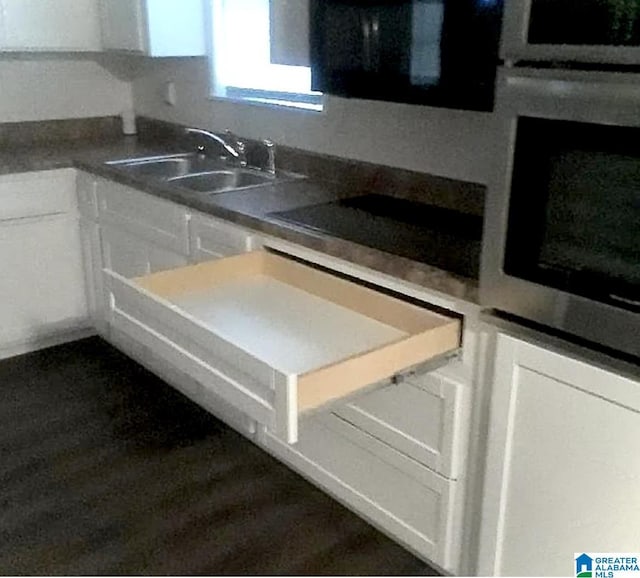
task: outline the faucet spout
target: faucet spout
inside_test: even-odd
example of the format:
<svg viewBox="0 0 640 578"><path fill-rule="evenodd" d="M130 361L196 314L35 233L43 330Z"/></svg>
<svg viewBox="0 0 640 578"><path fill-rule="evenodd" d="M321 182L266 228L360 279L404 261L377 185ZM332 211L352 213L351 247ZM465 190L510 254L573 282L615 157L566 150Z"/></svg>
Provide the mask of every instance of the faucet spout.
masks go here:
<svg viewBox="0 0 640 578"><path fill-rule="evenodd" d="M242 162L242 154L232 146L222 137L208 130L196 128L186 128L185 133L189 135L198 135L216 143L222 147L226 152L240 162ZM200 145L197 149L204 153L206 149L205 145Z"/></svg>

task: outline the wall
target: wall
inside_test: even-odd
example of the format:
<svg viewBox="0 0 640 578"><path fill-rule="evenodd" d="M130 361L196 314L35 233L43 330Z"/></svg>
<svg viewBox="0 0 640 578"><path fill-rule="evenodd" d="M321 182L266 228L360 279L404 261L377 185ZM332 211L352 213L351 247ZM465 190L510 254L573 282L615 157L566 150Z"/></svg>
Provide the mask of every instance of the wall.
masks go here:
<svg viewBox="0 0 640 578"><path fill-rule="evenodd" d="M80 57L70 57L32 55L24 57L6 56L0 60L0 122L26 121L118 115L124 109L132 107L132 96L130 83L117 78L94 61Z"/></svg>
<svg viewBox="0 0 640 578"><path fill-rule="evenodd" d="M155 118L220 131L228 127L241 136L253 138L270 138L279 143L307 150L404 168L472 182L486 183L493 154L490 145L494 142L495 120L492 114L369 101L329 98L324 114L208 99L208 63L203 57L183 60L169 59L147 62L139 78L132 83L136 113ZM174 108L163 101L165 81L176 82L177 103Z"/></svg>

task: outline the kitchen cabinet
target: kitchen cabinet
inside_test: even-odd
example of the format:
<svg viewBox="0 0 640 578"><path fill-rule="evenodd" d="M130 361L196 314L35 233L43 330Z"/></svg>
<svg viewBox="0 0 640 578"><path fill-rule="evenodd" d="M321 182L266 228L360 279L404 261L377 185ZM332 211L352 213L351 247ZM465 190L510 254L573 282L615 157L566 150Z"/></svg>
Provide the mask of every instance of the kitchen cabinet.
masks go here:
<svg viewBox="0 0 640 578"><path fill-rule="evenodd" d="M0 51L97 51L101 50L97 0L0 0Z"/></svg>
<svg viewBox="0 0 640 578"><path fill-rule="evenodd" d="M106 337L108 331L106 302L102 278L102 246L100 236L100 228L98 224L98 212L96 190L96 180L89 174L82 172L77 172L76 183L78 202L78 209L80 217L80 234L84 267L86 297L89 316L94 327L99 334Z"/></svg>
<svg viewBox="0 0 640 578"><path fill-rule="evenodd" d="M411 377L357 397L334 409L334 413L340 418L371 435L449 479L457 479L463 476L463 465L467 448L466 440L468 432L469 402L469 388L466 384L455 381L435 371Z"/></svg>
<svg viewBox="0 0 640 578"><path fill-rule="evenodd" d="M90 241L91 249L86 249L98 264L95 285L97 289L98 317L108 321L108 297L104 283L105 270L113 271L127 278L187 265L189 260L188 224L189 214L185 208L108 180L88 176L78 180L78 190L81 212L90 221L96 222Z"/></svg>
<svg viewBox="0 0 640 578"><path fill-rule="evenodd" d="M79 197L84 215L96 211L102 249L101 264L110 341L203 407L257 443L420 556L454 573L460 567L470 386L464 378L472 357L471 337L465 336L463 356L454 355L460 345L460 321L332 275L331 270L355 277L356 267L336 259L311 268L315 252L296 253L295 247L228 222L180 206L102 178L95 178L96 208L87 194ZM412 364L394 341L389 356L384 352L386 344L371 349L365 363L349 357L320 364L320 373L305 383L314 373L280 375L267 363L274 348L293 331L278 315L291 310L307 337L327 330L327 300L338 299L341 333L327 336L328 347L310 342L281 348L281 359L297 363L307 355L322 355L362 338L368 332L355 329L363 310L376 312L387 323L407 324L405 339L416 339L414 351L424 362L434 344L420 336L426 318L446 339L439 344L443 368L391 382L387 377ZM294 283L285 295L261 295L259 275L243 286L242 276L254 265L268 275L269 264L262 270L260 263L273 261L283 284ZM277 338L251 324L266 314L272 321ZM261 357L239 347L238 335L265 349ZM221 297L229 301L217 310L197 313ZM427 292L412 295L429 303L429 296L440 306L448 304ZM249 294L257 298L255 311L241 302ZM225 326L211 327L219 313ZM378 275L366 279L374 287Z"/></svg>
<svg viewBox="0 0 640 578"><path fill-rule="evenodd" d="M377 527L422 557L452 572L456 571L459 561L459 535L461 528L462 499L460 483L447 479L342 419L336 414L329 413L314 416L306 420L301 428L299 441L295 445L285 444L265 429L261 432L259 443L268 451L314 482Z"/></svg>
<svg viewBox="0 0 640 578"><path fill-rule="evenodd" d="M295 469L363 517L420 556L453 573L460 572L465 492L464 465L467 450L468 418L468 385L454 382L442 372L434 371L409 378L360 395L323 413L311 416L301 423L298 442L293 445L284 443L265 428L259 428L258 443L268 451Z"/></svg>
<svg viewBox="0 0 640 578"><path fill-rule="evenodd" d="M104 283L105 268L127 277L134 277L186 265L189 261L188 230L188 214L185 208L150 196L114 182L81 174L78 179L79 204L84 224L85 267L91 280L95 297L92 299L94 315L103 334L108 333L108 297Z"/></svg>
<svg viewBox="0 0 640 578"><path fill-rule="evenodd" d="M551 350L499 332L495 338L495 364L491 381L492 393L481 530L479 575L568 575L574 572L574 552L636 552L640 543L640 464L636 443L640 436L640 379L621 375L566 354L560 350Z"/></svg>
<svg viewBox="0 0 640 578"><path fill-rule="evenodd" d="M240 227L226 223L218 219L205 215L194 214L191 219L189 228L190 246L192 261L196 263L213 260L240 254L260 248L262 243L260 237L254 233Z"/></svg>
<svg viewBox="0 0 640 578"><path fill-rule="evenodd" d="M103 257L103 267L125 277L136 277L159 271L180 267L188 264L188 257L171 251L153 244L142 238L131 235L117 227L103 226L101 230L101 238Z"/></svg>
<svg viewBox="0 0 640 578"><path fill-rule="evenodd" d="M185 207L151 196L114 182L80 173L78 180L79 203L87 225L85 240L85 265L88 277L92 280L95 294L97 328L100 333L115 345L194 401L245 435L253 435L256 423L241 411L213 393L206 383L194 379L168 360L138 340L118 330L111 321L109 293L105 285L105 278L112 274L130 278L187 265L193 258L190 249L188 226L192 215ZM196 217L199 223L197 230L207 231L217 227L218 220L202 216ZM238 239L240 234L228 225L226 231L236 234L232 239Z"/></svg>
<svg viewBox="0 0 640 578"><path fill-rule="evenodd" d="M0 357L5 357L84 336L89 332L73 171L63 170L0 176L0 261L2 268L0 279Z"/></svg>
<svg viewBox="0 0 640 578"><path fill-rule="evenodd" d="M156 57L198 56L206 54L205 33L205 9L203 0L182 0L178 2L169 2L165 0L99 0L103 49L109 51L122 51Z"/></svg>

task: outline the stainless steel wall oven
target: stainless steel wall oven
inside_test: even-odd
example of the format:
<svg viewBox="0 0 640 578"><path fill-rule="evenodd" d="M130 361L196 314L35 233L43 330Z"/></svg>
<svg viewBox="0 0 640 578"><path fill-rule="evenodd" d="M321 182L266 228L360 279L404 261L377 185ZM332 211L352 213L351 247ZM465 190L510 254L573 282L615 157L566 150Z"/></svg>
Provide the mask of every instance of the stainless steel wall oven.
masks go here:
<svg viewBox="0 0 640 578"><path fill-rule="evenodd" d="M521 68L507 68L500 70L497 98L497 112L500 125L496 163L487 201L481 275L481 299L485 305L528 319L640 358L640 75L631 73Z"/></svg>

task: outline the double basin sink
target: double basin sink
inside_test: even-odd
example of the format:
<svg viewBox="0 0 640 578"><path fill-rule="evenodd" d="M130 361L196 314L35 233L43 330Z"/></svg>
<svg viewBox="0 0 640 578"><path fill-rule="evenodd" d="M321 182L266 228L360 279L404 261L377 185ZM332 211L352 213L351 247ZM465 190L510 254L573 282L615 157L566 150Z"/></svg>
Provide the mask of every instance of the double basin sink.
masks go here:
<svg viewBox="0 0 640 578"><path fill-rule="evenodd" d="M125 159L107 162L107 164L130 174L162 181L198 195L210 195L229 191L273 184L285 180L300 178L300 176L289 173L280 173L276 175L256 169L232 166L226 161L208 157L200 153L181 153L177 154L134 159Z"/></svg>

